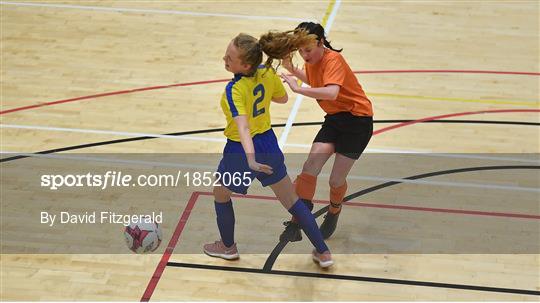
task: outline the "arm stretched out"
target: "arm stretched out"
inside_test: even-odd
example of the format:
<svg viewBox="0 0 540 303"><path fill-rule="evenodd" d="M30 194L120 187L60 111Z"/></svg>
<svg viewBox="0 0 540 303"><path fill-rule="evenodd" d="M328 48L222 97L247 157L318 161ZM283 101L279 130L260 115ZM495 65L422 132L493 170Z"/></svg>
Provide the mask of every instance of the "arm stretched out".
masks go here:
<svg viewBox="0 0 540 303"><path fill-rule="evenodd" d="M240 139L243 148L246 154L247 159L249 167L253 170L263 172L267 174L272 174L273 172L272 167L267 165L256 162L255 155L255 151L252 138L250 132L248 121L245 115L237 115L234 119L239 131Z"/></svg>

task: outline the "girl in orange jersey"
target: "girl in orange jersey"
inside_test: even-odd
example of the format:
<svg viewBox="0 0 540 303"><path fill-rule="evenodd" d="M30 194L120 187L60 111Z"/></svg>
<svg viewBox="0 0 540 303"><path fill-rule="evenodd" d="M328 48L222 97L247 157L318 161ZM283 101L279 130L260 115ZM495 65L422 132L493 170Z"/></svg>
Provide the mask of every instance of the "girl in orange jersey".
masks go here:
<svg viewBox="0 0 540 303"><path fill-rule="evenodd" d="M304 22L297 26L296 31L304 31L317 36L317 41L298 50L305 62L304 70L293 66L290 56L282 65L294 76L280 75L294 92L316 99L319 105L326 113L324 122L313 142L308 158L304 164L302 172L295 181L296 191L299 197L305 200L308 207L313 208L312 200L315 192L317 177L327 160L335 153L336 155L329 181L330 189L330 206L320 229L325 239L329 238L335 230L341 209L341 205L347 189L346 178L355 162L363 152L371 138L373 130L373 114L372 105L351 69L338 50L334 49L326 39L324 29L320 24L309 22ZM281 236L281 240L297 241L301 240L301 234L294 216L291 221L286 223L287 227ZM309 87L299 86L295 77L311 86Z"/></svg>

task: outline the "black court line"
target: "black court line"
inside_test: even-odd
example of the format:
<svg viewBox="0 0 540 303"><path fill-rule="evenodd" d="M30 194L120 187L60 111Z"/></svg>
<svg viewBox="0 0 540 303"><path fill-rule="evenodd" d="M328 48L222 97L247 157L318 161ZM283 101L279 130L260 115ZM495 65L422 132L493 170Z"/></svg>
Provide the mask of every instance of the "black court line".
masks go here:
<svg viewBox="0 0 540 303"><path fill-rule="evenodd" d="M137 137L104 141L65 147L36 152L35 154L48 154L94 147L122 143L145 140L158 139L155 137L144 136L140 137ZM536 126L540 126L540 123L531 122L509 121L498 121L476 120L431 120L420 122L423 123L450 123L473 124L498 124L513 125ZM224 131L224 128L215 128L211 129L207 129L180 132L168 133L162 135L177 136L190 135L197 134L219 132ZM416 120L376 120L374 124L397 123L401 123L414 121ZM8 157L0 159L0 163L13 161L30 157L25 155L19 155L17 156ZM321 125L323 122L303 122L299 123L293 123L292 126L312 126ZM272 127L277 128L284 127L286 124L272 124Z"/></svg>
<svg viewBox="0 0 540 303"><path fill-rule="evenodd" d="M523 294L536 295L540 295L538 291L489 287L441 283L377 278L337 275L320 274L286 271L277 271L271 269L280 252L284 249L288 242L279 242L270 255L265 264L263 269L257 269L226 267L168 262L168 266L213 269L232 271L260 273L306 277L310 277L334 279L410 285L451 288L462 289ZM156 137L145 136L139 137L112 140L65 147L37 152L36 154L47 154L113 144L145 140L156 139ZM474 124L492 124L523 125L540 126L540 123L512 121L461 120L433 120L431 121L424 121L420 123L451 123ZM348 201L362 195L387 187L402 183L400 182L388 182L358 192L344 198L344 202ZM208 129L169 133L163 135L179 136L206 133L219 132L224 131L224 128L215 128L213 129ZM412 180L445 174L441 172L435 172L426 174L413 176L406 178ZM19 155L0 159L0 163L12 161L30 157ZM415 120L378 120L373 123L400 123L413 121ZM321 125L323 122L304 122L300 123L293 123L293 126L310 126ZM509 169L528 168L539 169L540 166L515 166L509 167L499 166L498 169ZM470 171L474 171L475 167L455 170L445 171L447 173L452 173ZM318 216L327 211L327 205L314 214ZM272 127L284 127L286 124L272 124ZM478 170L496 169L484 167Z"/></svg>
<svg viewBox="0 0 540 303"><path fill-rule="evenodd" d="M289 242L287 241L280 241L269 255L262 269L220 266L174 262L168 262L166 266L213 270L265 274L300 277L321 278L339 280L358 281L418 286L467 290L504 293L531 295L540 296L540 291L523 289L502 288L473 285L445 283L426 281L406 280L344 275L314 273L291 271L273 270L272 268L276 260L279 255ZM502 170L519 169L540 169L540 166L486 166L484 167L474 167L446 170L427 173L411 176L403 179L414 180L449 174L477 171ZM404 182L392 181L374 186L354 193L344 198L344 203L358 197L384 188L403 183ZM317 211L314 215L318 217L327 211L328 205Z"/></svg>
<svg viewBox="0 0 540 303"><path fill-rule="evenodd" d="M298 277L318 278L338 280L355 281L369 282L391 284L418 286L467 290L504 293L540 296L540 291L523 289L502 288L471 285L444 283L409 280L392 279L358 276L331 274L300 272L294 271L272 270L268 271L263 269L222 266L173 262L168 262L167 266L187 268L197 269L216 270L234 272L251 273Z"/></svg>
<svg viewBox="0 0 540 303"><path fill-rule="evenodd" d="M478 171L495 170L522 169L540 169L540 166L487 166L483 167L474 167L455 169L439 171L416 175L407 177L402 179L409 180L416 180L436 176L458 173ZM373 186L363 190L361 190L348 196L343 199L343 205L346 205L346 202L366 194L385 188L403 183L398 181L390 181L377 185ZM263 269L268 271L271 270L276 260L279 255L289 242L288 241L284 241L278 243L265 262ZM314 213L315 219L328 211L329 205L323 207Z"/></svg>
<svg viewBox="0 0 540 303"><path fill-rule="evenodd" d="M131 142L144 140L157 139L156 137L144 136L140 137L137 137L121 139L104 141L66 147L36 152L36 154L49 154L67 151L100 146L109 145L121 143ZM179 136L206 133L208 133L224 131L224 128L216 128L212 129L208 129L181 132L169 133L164 135ZM3 162L7 162L30 157L30 156L21 155L17 156L9 157L0 159L0 163Z"/></svg>

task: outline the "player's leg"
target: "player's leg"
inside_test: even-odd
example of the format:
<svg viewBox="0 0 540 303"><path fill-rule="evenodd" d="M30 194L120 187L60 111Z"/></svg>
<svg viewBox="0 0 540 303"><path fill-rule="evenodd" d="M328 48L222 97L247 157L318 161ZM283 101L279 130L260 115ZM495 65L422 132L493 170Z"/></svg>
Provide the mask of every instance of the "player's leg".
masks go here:
<svg viewBox="0 0 540 303"><path fill-rule="evenodd" d="M295 181L295 188L296 192L300 198L310 201L313 199L316 188L317 177L327 161L335 152L334 144L325 142L313 142L309 155L303 166L302 173L298 175Z"/></svg>
<svg viewBox="0 0 540 303"><path fill-rule="evenodd" d="M299 225L307 236L315 248L313 252L313 258L322 268L331 266L333 262L330 252L324 240L313 215L308 207L304 204L302 200L298 198L293 189L293 185L288 175L285 175L279 182L269 185L282 204L291 214L297 218Z"/></svg>
<svg viewBox="0 0 540 303"><path fill-rule="evenodd" d="M209 255L214 257L218 257L229 260L237 259L239 256L236 244L234 240L234 236L235 218L233 204L231 198L233 192L246 194L249 184L233 185L230 178L224 178L225 175L231 176L238 175L244 176L244 172L249 172L252 179L254 175L249 168L241 144L237 142L228 142L225 148L223 158L220 163L216 174L222 178L219 181L220 185L214 187L213 191L217 225L220 233L221 239L209 244L204 245L204 252Z"/></svg>
<svg viewBox="0 0 540 303"><path fill-rule="evenodd" d="M229 260L239 259L237 247L234 241L234 236L235 218L233 206L231 198L232 192L227 188L223 186L215 186L213 191L214 195L214 202L217 224L221 238L213 243L205 244L203 248L204 252L209 255L214 257L218 257Z"/></svg>
<svg viewBox="0 0 540 303"><path fill-rule="evenodd" d="M273 173L269 175L262 173L258 174L257 177L263 186L270 186L282 204L292 215L297 217L299 226L303 229L315 248L313 252L313 259L318 262L321 267L327 267L333 264L331 255L323 239L314 217L309 208L304 203L295 193L291 180L287 173L284 156L280 149L273 131L261 135L254 141L254 145L257 152L256 156L262 161L259 162L273 167Z"/></svg>
<svg viewBox="0 0 540 303"><path fill-rule="evenodd" d="M303 168L302 173L298 175L294 183L296 193L311 211L313 207L312 201L316 190L317 178L318 175L327 161L335 151L334 144L327 142L313 142L308 158L305 162ZM284 223L286 227L284 231L280 236L280 241L289 241L293 242L302 240L301 232L295 217L293 216L290 221ZM315 140L327 141L332 135L332 131L326 128L322 128Z"/></svg>
<svg viewBox="0 0 540 303"><path fill-rule="evenodd" d="M341 210L341 205L347 190L346 178L355 162L362 154L369 142L372 135L372 117L357 117L347 113L339 116L339 123L337 123L339 134L335 142L336 156L329 181L330 189L330 203L328 211L321 226L321 231L325 239L328 239L335 231Z"/></svg>
<svg viewBox="0 0 540 303"><path fill-rule="evenodd" d="M321 231L325 240L327 239L332 235L336 228L338 219L341 211L341 205L347 189L347 185L346 178L350 171L356 160L348 157L338 153L337 152L329 180L330 190L330 202L329 209L321 226Z"/></svg>

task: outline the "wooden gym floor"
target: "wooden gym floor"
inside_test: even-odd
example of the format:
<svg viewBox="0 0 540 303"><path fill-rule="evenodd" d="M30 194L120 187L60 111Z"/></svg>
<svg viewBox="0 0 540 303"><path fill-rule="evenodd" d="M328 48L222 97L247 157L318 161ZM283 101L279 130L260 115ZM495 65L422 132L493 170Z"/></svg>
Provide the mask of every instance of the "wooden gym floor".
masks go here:
<svg viewBox="0 0 540 303"><path fill-rule="evenodd" d="M2 211L1 299L12 301L136 301L140 300L211 301L362 301L440 301L538 301L540 290L539 224L540 220L539 51L539 1L329 1L1 1L1 89ZM272 253L288 216L268 190L255 183L248 195L235 197L236 227L241 259L231 263L202 255L201 245L218 238L210 187L179 186L174 188L97 191L76 189L54 191L38 187L38 175L50 172L123 170L139 172L176 172L181 164L183 171L194 171L198 167L215 168L224 144L222 133L213 129L225 127L218 100L230 75L223 68L222 56L229 41L241 31L257 36L268 30L289 30L305 19L324 23L334 46L344 49L343 54L374 104L376 131L366 153L351 171L348 203L344 208L336 234L327 242L335 254L336 265L326 272L311 263L309 242L290 243L278 254ZM81 231L67 226L44 228L39 221L40 211L110 209L137 211L156 206L166 214L162 227L165 239L156 255L130 255L123 242L121 224ZM285 153L291 177L299 171L319 126L297 124L322 121L323 113L312 99L299 97L290 91L287 105L273 105L272 117L276 132ZM329 163L318 180L317 210L327 203ZM137 165L127 167L121 160L130 159Z"/></svg>

